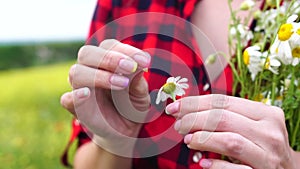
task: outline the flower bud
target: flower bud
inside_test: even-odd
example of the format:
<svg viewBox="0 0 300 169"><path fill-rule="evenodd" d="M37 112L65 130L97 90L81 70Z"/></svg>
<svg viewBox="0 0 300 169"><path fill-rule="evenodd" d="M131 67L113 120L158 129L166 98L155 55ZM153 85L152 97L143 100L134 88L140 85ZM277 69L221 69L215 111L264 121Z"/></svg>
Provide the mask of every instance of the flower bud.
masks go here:
<svg viewBox="0 0 300 169"><path fill-rule="evenodd" d="M216 54L212 54L208 56L205 61L205 64L214 64L216 60Z"/></svg>
<svg viewBox="0 0 300 169"><path fill-rule="evenodd" d="M255 4L256 3L252 0L246 0L241 4L240 9L241 10L246 11L251 9Z"/></svg>
<svg viewBox="0 0 300 169"><path fill-rule="evenodd" d="M276 7L276 0L266 0L266 6L271 7L271 8Z"/></svg>
<svg viewBox="0 0 300 169"><path fill-rule="evenodd" d="M262 13L261 10L256 10L258 11L255 11L253 15L254 19L259 19Z"/></svg>

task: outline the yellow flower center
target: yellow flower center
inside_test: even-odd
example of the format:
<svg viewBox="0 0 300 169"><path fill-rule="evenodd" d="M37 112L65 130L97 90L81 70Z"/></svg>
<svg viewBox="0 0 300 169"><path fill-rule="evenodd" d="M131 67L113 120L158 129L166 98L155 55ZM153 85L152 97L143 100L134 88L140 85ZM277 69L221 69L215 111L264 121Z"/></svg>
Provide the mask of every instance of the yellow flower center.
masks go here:
<svg viewBox="0 0 300 169"><path fill-rule="evenodd" d="M277 95L276 100L281 101L283 100L283 96L278 96Z"/></svg>
<svg viewBox="0 0 300 169"><path fill-rule="evenodd" d="M248 51L246 49L243 53L243 58L244 64L249 65L250 61L250 56Z"/></svg>
<svg viewBox="0 0 300 169"><path fill-rule="evenodd" d="M264 96L261 94L259 94L254 97L254 101L261 101L262 100Z"/></svg>
<svg viewBox="0 0 300 169"><path fill-rule="evenodd" d="M265 104L270 100L268 98L264 98L264 100L263 98L261 102Z"/></svg>
<svg viewBox="0 0 300 169"><path fill-rule="evenodd" d="M269 69L270 65L270 59L269 56L266 60L265 65L265 69Z"/></svg>
<svg viewBox="0 0 300 169"><path fill-rule="evenodd" d="M299 28L296 33L299 35L300 35L300 28Z"/></svg>
<svg viewBox="0 0 300 169"><path fill-rule="evenodd" d="M292 24L287 24L289 23L285 24L281 25L281 26L278 32L278 37L280 41L285 41L287 40L292 36L293 32L292 30L293 28Z"/></svg>
<svg viewBox="0 0 300 169"><path fill-rule="evenodd" d="M172 94L175 90L176 89L176 85L172 82L171 83L167 83L163 85L163 91L168 94Z"/></svg>
<svg viewBox="0 0 300 169"><path fill-rule="evenodd" d="M300 46L298 47L293 48L292 52L292 56L296 58L300 58Z"/></svg>

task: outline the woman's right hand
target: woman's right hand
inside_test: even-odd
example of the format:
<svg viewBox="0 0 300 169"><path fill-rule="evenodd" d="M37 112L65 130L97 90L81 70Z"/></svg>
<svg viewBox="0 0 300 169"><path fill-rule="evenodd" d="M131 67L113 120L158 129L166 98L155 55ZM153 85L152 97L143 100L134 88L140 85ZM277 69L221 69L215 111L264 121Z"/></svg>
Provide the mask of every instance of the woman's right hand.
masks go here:
<svg viewBox="0 0 300 169"><path fill-rule="evenodd" d="M150 105L150 97L148 91L148 86L146 81L143 76L143 68L148 68L151 59L148 54L136 48L112 39L102 41L99 46L83 46L78 53L78 63L72 66L69 74L69 78L73 91L65 93L61 98L61 102L62 106L72 113L79 121L93 133L93 140L103 148L113 152L126 156L125 153L129 147L133 147L134 139L129 138L136 138L143 122L143 120ZM117 146L127 143L132 146ZM120 150L120 147L127 147L126 150ZM115 151L114 147L118 148Z"/></svg>

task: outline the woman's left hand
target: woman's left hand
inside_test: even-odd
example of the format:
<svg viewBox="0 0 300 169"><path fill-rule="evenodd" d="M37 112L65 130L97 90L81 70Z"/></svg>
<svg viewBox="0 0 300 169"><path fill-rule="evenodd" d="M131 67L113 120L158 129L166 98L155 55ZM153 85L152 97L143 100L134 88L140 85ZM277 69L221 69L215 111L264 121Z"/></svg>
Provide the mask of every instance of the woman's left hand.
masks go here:
<svg viewBox="0 0 300 169"><path fill-rule="evenodd" d="M203 168L212 169L226 168L235 169L249 168L262 169L296 169L295 165L292 159L292 150L289 145L287 130L286 130L284 113L280 108L267 105L263 103L240 98L223 95L211 94L213 95L193 96L183 98L167 106L166 111L177 118L174 128L181 134L185 134L184 141L189 148L202 151L208 151L226 155L242 162L238 165L227 161L211 159L201 159L200 164Z"/></svg>

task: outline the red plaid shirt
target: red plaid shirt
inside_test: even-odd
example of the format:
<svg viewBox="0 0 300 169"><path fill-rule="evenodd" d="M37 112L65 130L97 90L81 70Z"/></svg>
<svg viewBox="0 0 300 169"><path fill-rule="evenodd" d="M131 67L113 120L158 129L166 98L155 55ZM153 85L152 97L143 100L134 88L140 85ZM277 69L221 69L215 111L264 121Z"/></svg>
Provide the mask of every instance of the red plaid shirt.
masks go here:
<svg viewBox="0 0 300 169"><path fill-rule="evenodd" d="M127 1L123 0L98 0L93 19L91 24L89 38L87 43L97 45L104 39L111 38L117 39L125 43L149 52L152 58L152 61L149 72L144 76L148 81L150 92L161 87L169 76L181 76L189 79L189 90L186 95L194 95L209 94L211 90L203 91L204 85L210 83L197 48L189 25L182 21L189 21L195 5L199 0L131 0ZM145 158L133 158L133 169L157 169L161 168L176 169L200 169L199 164L193 161L193 156L198 151L189 150L182 140L169 150L158 155ZM161 134L172 126L176 119L158 111L150 113L149 119L155 117L153 121L144 124L140 132L140 137L149 138ZM67 158L67 154L68 148L75 139L79 138L79 146L90 141L82 126L79 125L76 120L73 120L73 131L70 141L64 154L62 160L65 165L68 165ZM137 21L134 17L130 17L119 22L110 22L132 14L142 13L143 12L155 12L167 14L181 18L182 20L176 21L163 18L157 18L156 15L145 15L144 20ZM139 143L136 145L145 151L158 150L162 148L157 142L172 141L172 137L167 136L144 143ZM230 91L232 79L229 67L226 67L224 71L227 77L220 78L213 82L220 86L219 90ZM202 158L219 158L220 156L216 154L208 152L202 152ZM223 87L222 82L227 81L227 86ZM158 110L163 110L163 107L157 107ZM160 33L151 33L154 30Z"/></svg>

